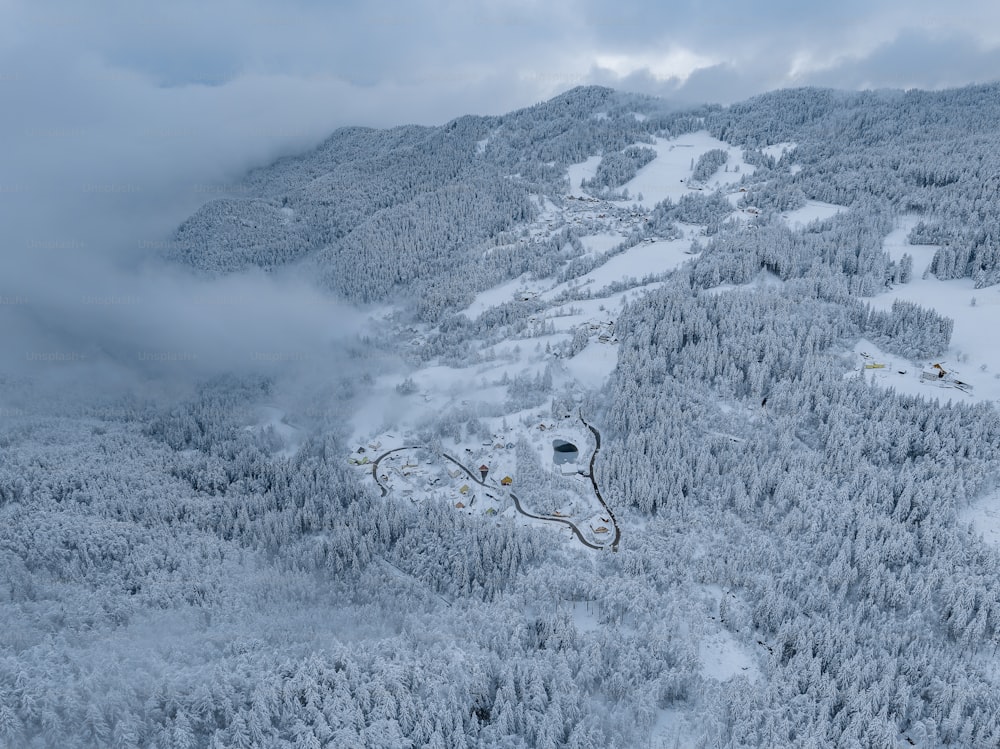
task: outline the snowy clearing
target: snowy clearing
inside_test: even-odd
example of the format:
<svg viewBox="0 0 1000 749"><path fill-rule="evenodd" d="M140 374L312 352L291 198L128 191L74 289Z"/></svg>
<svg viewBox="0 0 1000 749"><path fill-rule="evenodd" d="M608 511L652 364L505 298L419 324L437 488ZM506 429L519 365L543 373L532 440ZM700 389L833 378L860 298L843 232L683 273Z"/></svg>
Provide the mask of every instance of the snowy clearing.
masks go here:
<svg viewBox="0 0 1000 749"><path fill-rule="evenodd" d="M596 342L590 342L585 349L572 358L564 362L565 369L572 379L589 389L599 389L604 383L617 366L618 352L617 347Z"/></svg>
<svg viewBox="0 0 1000 749"><path fill-rule="evenodd" d="M653 242L644 242L610 258L607 262L574 281L575 285L585 286L592 283L595 291L614 282L632 278L639 280L650 274L657 274L676 269L692 257L687 253L691 245L691 240L686 238L675 240L661 240ZM545 293L542 298L551 299L567 285L563 284Z"/></svg>
<svg viewBox="0 0 1000 749"><path fill-rule="evenodd" d="M770 271L762 269L753 280L745 284L724 284L704 290L703 293L714 294L743 289L778 288L784 286L785 282L778 276Z"/></svg>
<svg viewBox="0 0 1000 749"><path fill-rule="evenodd" d="M524 278L518 278L479 293L475 296L474 301L461 313L473 320L490 308L518 299L533 296L548 286L544 282L534 281Z"/></svg>
<svg viewBox="0 0 1000 749"><path fill-rule="evenodd" d="M597 167L601 160L601 156L592 156L583 162L570 166L568 170L568 175L570 186L569 195L576 197L587 197L587 193L582 190L581 183L584 180L592 179L596 173Z"/></svg>
<svg viewBox="0 0 1000 749"><path fill-rule="evenodd" d="M588 235L581 238L581 242L586 249L591 253L602 253L612 249L622 242L622 236L619 234L608 233Z"/></svg>
<svg viewBox="0 0 1000 749"><path fill-rule="evenodd" d="M752 681L759 679L761 675L758 667L744 646L725 630L721 629L703 637L699 643L699 655L705 675L718 681L725 681L742 675Z"/></svg>
<svg viewBox="0 0 1000 749"><path fill-rule="evenodd" d="M938 245L916 245L910 244L907 238L909 234L919 221L919 216L907 215L898 219L898 226L884 239L883 248L889 255L892 260L899 262L904 254L909 254L913 259L913 278L920 278L929 267L938 248Z"/></svg>
<svg viewBox="0 0 1000 749"><path fill-rule="evenodd" d="M808 200L805 206L782 214L782 218L791 229L802 229L810 223L817 220L824 220L830 218L847 209L843 206L815 200Z"/></svg>
<svg viewBox="0 0 1000 749"><path fill-rule="evenodd" d="M874 385L890 388L901 394L920 397L941 403L967 401L974 397L970 394L951 386L950 381L931 381L922 378L922 372L929 371L933 362L914 362L902 357L886 352L867 339L861 339L852 350L853 364L845 376L857 376L863 373L865 380ZM947 361L942 362L947 365L949 372L961 377L961 381L967 381L971 376L953 369Z"/></svg>
<svg viewBox="0 0 1000 749"><path fill-rule="evenodd" d="M874 309L890 309L894 300L900 299L931 308L955 321L949 349L941 357L948 371L960 374L961 379L973 386L969 394L948 391L950 398L969 400L1000 400L1000 350L983 331L997 330L1000 325L1000 287L975 288L973 280L968 278L941 281L932 276L922 277L937 247L909 245L904 238L916 220L907 217L886 239L884 247L895 260L907 252L914 257L913 279L871 299L870 303Z"/></svg>
<svg viewBox="0 0 1000 749"><path fill-rule="evenodd" d="M743 161L741 148L732 146L709 135L707 131L699 131L670 139L657 138L651 147L657 152L657 157L639 170L635 177L623 185L621 189L627 189L630 196L629 201L621 201L622 206L637 203L648 210L669 196L675 202L690 190L686 182L690 177L693 163L705 152L714 149L721 149L728 153L728 163L709 178L704 186L710 189L738 183L744 174L752 174L755 168ZM570 194L578 197L585 195L580 188L581 180L593 177L600 162L600 156L592 156L585 161L569 167ZM643 199L636 197L641 193Z"/></svg>
<svg viewBox="0 0 1000 749"><path fill-rule="evenodd" d="M794 150L797 146L797 144L792 142L783 142L781 143L773 144L760 149L764 154L778 160L785 154Z"/></svg>
<svg viewBox="0 0 1000 749"><path fill-rule="evenodd" d="M981 536L984 542L1000 549L1000 492L995 491L972 502L968 506L960 509L958 515L960 522L971 524L975 532Z"/></svg>

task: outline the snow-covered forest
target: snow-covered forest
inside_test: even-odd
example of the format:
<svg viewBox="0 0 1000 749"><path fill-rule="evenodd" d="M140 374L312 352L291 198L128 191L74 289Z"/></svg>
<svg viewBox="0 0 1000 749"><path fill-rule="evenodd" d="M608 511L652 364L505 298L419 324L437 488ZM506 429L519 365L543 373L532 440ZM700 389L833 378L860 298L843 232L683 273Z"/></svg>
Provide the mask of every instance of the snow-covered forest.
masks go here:
<svg viewBox="0 0 1000 749"><path fill-rule="evenodd" d="M338 130L313 151L255 169L230 196L208 201L165 242L162 262L211 279L256 268L306 277L368 318L337 371L316 372L314 361L120 395L53 392L14 372L0 379L0 747L212 747L574 747L995 747L1000 745L1000 549L995 519L1000 516L1000 364L990 338L999 323L1000 85L937 92L785 90L737 104L679 111L656 99L590 86L507 116L466 116L441 126Z"/></svg>

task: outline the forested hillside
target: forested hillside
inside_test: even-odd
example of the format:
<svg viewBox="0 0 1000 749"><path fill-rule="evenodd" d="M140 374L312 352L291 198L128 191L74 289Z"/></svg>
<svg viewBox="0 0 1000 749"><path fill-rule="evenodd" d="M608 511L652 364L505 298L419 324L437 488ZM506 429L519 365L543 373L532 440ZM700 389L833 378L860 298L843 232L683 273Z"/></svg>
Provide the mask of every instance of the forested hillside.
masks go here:
<svg viewBox="0 0 1000 749"><path fill-rule="evenodd" d="M678 110L667 102L603 88L579 88L533 107L496 117L465 116L441 126L338 130L312 151L251 171L228 196L204 204L173 235L165 258L207 279L252 268L304 276L370 317L328 372L329 352L261 370L87 394L70 363L50 379L0 375L0 748L473 747L603 749L607 747L997 747L1000 742L1000 551L968 518L974 503L1000 501L1000 377L989 334L1000 324L997 193L1000 188L1000 85L937 92L782 90L734 105Z"/></svg>

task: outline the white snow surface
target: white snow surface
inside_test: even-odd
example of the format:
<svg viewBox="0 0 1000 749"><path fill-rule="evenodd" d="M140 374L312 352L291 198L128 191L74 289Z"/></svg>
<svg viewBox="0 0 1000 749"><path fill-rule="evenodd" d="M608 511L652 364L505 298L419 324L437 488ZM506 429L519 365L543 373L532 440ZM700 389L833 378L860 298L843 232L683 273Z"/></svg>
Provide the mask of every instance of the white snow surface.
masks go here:
<svg viewBox="0 0 1000 749"><path fill-rule="evenodd" d="M617 364L618 352L617 347L596 342L590 342L585 349L564 363L565 370L572 379L589 389L599 389L614 370Z"/></svg>
<svg viewBox="0 0 1000 749"><path fill-rule="evenodd" d="M532 281L525 277L521 277L476 294L474 301L461 313L473 320L488 309L516 299L523 295L535 295L547 288L545 282Z"/></svg>
<svg viewBox="0 0 1000 749"><path fill-rule="evenodd" d="M689 238L674 240L662 240L641 243L609 258L606 263L573 281L573 286L591 286L592 290L596 291L616 281L621 281L631 278L639 280L650 274L658 274L676 269L692 257L687 253L692 243ZM543 299L551 299L570 286L569 282L554 287L541 295Z"/></svg>
<svg viewBox="0 0 1000 749"><path fill-rule="evenodd" d="M761 149L764 154L778 160L787 152L790 152L796 148L797 144L793 142L782 142L767 146Z"/></svg>
<svg viewBox="0 0 1000 749"><path fill-rule="evenodd" d="M583 197L587 195L581 190L581 182L594 177L597 167L601 160L601 156L597 155L590 157L583 162L573 165L568 168L568 174L570 185L569 195L576 197Z"/></svg>
<svg viewBox="0 0 1000 749"><path fill-rule="evenodd" d="M706 181L704 187L708 189L733 185L739 182L744 174L753 174L754 167L743 162L742 148L735 147L713 137L706 131L699 131L668 139L657 138L652 146L657 153L657 157L639 170L636 176L624 185L630 196L627 204L637 203L648 210L669 196L674 202L692 189L687 185L691 175L692 159L695 163L702 154L713 149L726 150L729 156L727 164ZM643 197L640 201L636 196L641 193Z"/></svg>
<svg viewBox="0 0 1000 749"><path fill-rule="evenodd" d="M1000 549L1000 491L994 491L984 496L979 498L959 510L959 520L964 523L971 524L975 533L979 535L985 543Z"/></svg>
<svg viewBox="0 0 1000 749"><path fill-rule="evenodd" d="M805 206L782 214L782 218L790 228L797 229L803 228L813 221L828 219L847 209L843 206L816 200L808 200Z"/></svg>
<svg viewBox="0 0 1000 749"><path fill-rule="evenodd" d="M899 226L886 237L883 246L896 261L906 252L914 257L913 279L869 300L874 309L890 309L894 300L900 299L931 308L955 321L950 348L938 359L948 370L973 387L968 394L954 389L944 390L934 394L944 403L948 400L963 401L1000 400L1000 347L993 344L994 338L985 332L1000 330L1000 285L976 290L973 280L966 278L941 281L932 276L922 278L937 248L933 246L910 245L905 238L916 222L916 217L909 216L901 219ZM920 394L929 394L925 388ZM925 366L934 362L921 362Z"/></svg>
<svg viewBox="0 0 1000 749"><path fill-rule="evenodd" d="M692 189L688 184L691 173L691 164L707 151L718 148L726 151L729 155L727 164L716 172L703 186L707 189L730 186L738 183L744 174L753 174L755 168L743 161L741 148L732 146L711 136L707 131L699 131L668 139L656 138L653 144L635 144L654 148L657 153L656 158L640 169L635 177L620 188L629 190L629 200L619 202L623 206L635 203L648 210L668 197L675 201ZM586 195L580 187L582 180L592 178L601 160L601 156L591 156L586 161L569 166L570 196L581 197ZM643 197L638 199L640 192Z"/></svg>
<svg viewBox="0 0 1000 749"><path fill-rule="evenodd" d="M760 677L759 669L742 644L737 641L727 630L721 629L703 637L699 644L699 655L705 675L718 681L727 681L737 676L744 676L754 682Z"/></svg>

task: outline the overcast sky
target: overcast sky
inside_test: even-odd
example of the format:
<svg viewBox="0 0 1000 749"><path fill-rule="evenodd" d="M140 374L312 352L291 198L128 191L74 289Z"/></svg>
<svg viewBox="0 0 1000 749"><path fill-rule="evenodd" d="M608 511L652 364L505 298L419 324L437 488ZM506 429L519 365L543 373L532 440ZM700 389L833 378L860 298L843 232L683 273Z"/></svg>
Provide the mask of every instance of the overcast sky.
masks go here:
<svg viewBox="0 0 1000 749"><path fill-rule="evenodd" d="M1000 78L1000 4L993 2L945 2L925 0L845 0L821 5L795 0L680 0L669 2L491 0L487 5L456 1L174 0L170 2L47 0L0 0L0 227L0 296L32 296L20 312L39 318L42 298L78 301L97 294L162 300L169 290L147 288L110 270L138 265L182 218L237 179L247 168L311 146L339 125L435 124L465 113L496 114L541 101L578 84L596 83L662 95L680 103L734 101L776 87L813 84L841 87L944 87ZM145 319L137 306L118 316L132 323L164 317L162 308L149 308ZM90 306L78 319L107 329L107 311ZM49 304L50 320L74 317L65 305Z"/></svg>
<svg viewBox="0 0 1000 749"><path fill-rule="evenodd" d="M942 87L1000 78L1000 3L916 0L848 0L819 4L790 0L685 0L644 2L493 0L488 3L285 0L174 0L168 3L7 0L0 5L0 124L5 156L0 176L6 196L31 193L77 201L83 213L118 202L162 217L163 225L253 164L308 146L342 124L440 123L464 113L496 114L540 101L578 84L595 83L658 94L683 102L729 102L777 87L811 84L845 87ZM177 207L164 205L163 185Z"/></svg>

